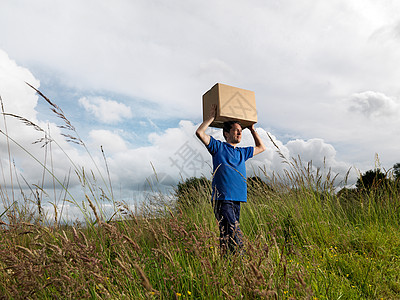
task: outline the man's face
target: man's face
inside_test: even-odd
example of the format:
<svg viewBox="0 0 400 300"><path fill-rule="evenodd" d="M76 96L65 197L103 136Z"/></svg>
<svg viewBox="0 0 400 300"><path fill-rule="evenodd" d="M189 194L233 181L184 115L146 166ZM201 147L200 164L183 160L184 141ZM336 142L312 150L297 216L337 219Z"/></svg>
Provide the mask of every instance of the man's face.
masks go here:
<svg viewBox="0 0 400 300"><path fill-rule="evenodd" d="M226 139L228 143L232 144L236 144L240 143L242 135L242 128L239 124L235 123L236 124L233 124L231 129L230 129L229 133L226 134Z"/></svg>

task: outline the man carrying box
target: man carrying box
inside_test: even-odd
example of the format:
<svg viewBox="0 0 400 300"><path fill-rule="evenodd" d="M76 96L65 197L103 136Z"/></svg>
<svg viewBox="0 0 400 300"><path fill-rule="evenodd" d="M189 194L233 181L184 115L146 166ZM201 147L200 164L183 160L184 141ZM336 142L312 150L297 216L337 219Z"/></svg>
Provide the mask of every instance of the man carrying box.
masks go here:
<svg viewBox="0 0 400 300"><path fill-rule="evenodd" d="M242 127L238 121L229 121L224 123L223 134L226 142L217 141L211 136L205 133L206 130L215 119L217 112L217 105L212 105L208 119L205 119L196 131L196 135L204 144L212 156L213 163L212 202L216 218L219 223L221 250L235 252L238 246L239 250L243 246L242 235L239 225L240 211L240 204L247 201L247 194L246 171L245 161L254 156L264 151L266 148L252 124L249 128L255 143L255 147L238 147L242 136Z"/></svg>

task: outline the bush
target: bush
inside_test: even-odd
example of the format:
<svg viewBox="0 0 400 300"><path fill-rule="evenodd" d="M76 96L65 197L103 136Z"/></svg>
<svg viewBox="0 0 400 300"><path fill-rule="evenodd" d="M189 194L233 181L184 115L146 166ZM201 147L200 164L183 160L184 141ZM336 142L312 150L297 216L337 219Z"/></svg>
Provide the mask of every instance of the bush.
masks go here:
<svg viewBox="0 0 400 300"><path fill-rule="evenodd" d="M182 182L177 185L175 196L177 197L177 206L182 209L186 208L190 206L194 206L202 201L206 201L211 199L211 181L203 176L199 178L193 177L189 178Z"/></svg>

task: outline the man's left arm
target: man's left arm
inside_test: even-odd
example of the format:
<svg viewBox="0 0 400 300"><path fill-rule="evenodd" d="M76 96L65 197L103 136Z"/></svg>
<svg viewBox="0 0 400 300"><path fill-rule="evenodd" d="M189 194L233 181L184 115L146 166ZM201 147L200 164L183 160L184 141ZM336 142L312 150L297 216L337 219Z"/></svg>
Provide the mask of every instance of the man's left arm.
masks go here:
<svg viewBox="0 0 400 300"><path fill-rule="evenodd" d="M254 127L254 124L252 124L249 128L250 131L252 135L255 142L255 145L253 155L254 156L260 153L261 153L266 150L266 147L260 137L256 131Z"/></svg>

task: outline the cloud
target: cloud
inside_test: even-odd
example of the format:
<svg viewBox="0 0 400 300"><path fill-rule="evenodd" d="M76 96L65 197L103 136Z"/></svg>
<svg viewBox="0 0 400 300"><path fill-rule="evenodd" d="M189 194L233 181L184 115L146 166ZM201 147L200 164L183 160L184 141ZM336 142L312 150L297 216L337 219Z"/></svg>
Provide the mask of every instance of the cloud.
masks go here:
<svg viewBox="0 0 400 300"><path fill-rule="evenodd" d="M17 65L15 61L9 58L8 54L0 48L0 96L2 97L5 111L11 113L18 114L34 121L36 120L36 113L35 109L38 99L34 91L24 82L27 82L34 86L39 87L39 82L28 69Z"/></svg>
<svg viewBox="0 0 400 300"><path fill-rule="evenodd" d="M195 122L201 119L201 95L217 82L221 82L255 91L261 126L278 128L304 138L319 137L331 142L342 142L330 124L335 123L341 132L346 130L349 122L333 110L323 110L329 105L357 91L374 90L396 96L400 69L393 66L393 61L399 61L398 40L391 36L397 43L383 43L379 40L369 38L380 28L398 24L398 4L395 0L382 3L375 1L350 1L340 0L331 2L309 1L283 1L279 3L254 1L232 3L225 0L215 3L211 1L181 3L175 0L166 4L161 1L118 1L114 5L102 0L96 3L73 0L61 3L42 2L33 4L29 1L14 3L9 0L0 13L0 32L4 48L19 62L47 76L56 74L67 88L106 91L126 95L128 99L139 99L146 103L151 102L151 108L145 113L154 120L189 119ZM24 29L28 27L41 34L41 43L37 43L36 37ZM89 112L94 113L99 105L88 100ZM134 104L125 99L119 101L129 107ZM96 118L105 122L106 117Z"/></svg>
<svg viewBox="0 0 400 300"><path fill-rule="evenodd" d="M395 36L399 39L400 39L400 21L397 21L397 22L394 29Z"/></svg>
<svg viewBox="0 0 400 300"><path fill-rule="evenodd" d="M0 94L5 112L22 117L39 126L44 131L38 131L32 126L25 124L21 119L5 115L5 123L2 115L0 119L0 168L2 173L0 185L9 188L12 183L16 184L16 175L24 188L28 188L24 183L25 179L30 185L35 184L46 187L53 187L53 177L44 169L48 168L61 182L67 176L70 170L77 166L93 168L93 163L85 150L67 142L63 134L75 134L69 131L62 131L58 125L65 125L61 119L59 124L52 123L38 118L38 101L46 102L38 96L34 90L24 82L27 82L39 89L40 83L28 69L17 65L5 52L0 49ZM78 184L78 179L74 175L70 179L71 186ZM34 143L42 139L40 143Z"/></svg>
<svg viewBox="0 0 400 300"><path fill-rule="evenodd" d="M228 1L220 1L217 6L211 1L183 4L179 1L170 1L167 6L161 1L121 1L111 5L105 0L95 4L76 0L63 3L42 2L33 4L24 0L24 10L21 4L7 3L3 10L1 30L3 43L16 59L25 64L33 61L43 68L61 74L64 81L71 87L109 90L139 98L154 101L164 109L163 116L196 117L196 109L200 107L199 97L217 81L255 90L261 99L280 99L295 105L299 96L310 99L343 89L367 83L384 84L382 80L377 81L376 72L365 72L387 59L393 61L398 58L397 47L371 51L364 48L367 36L386 23L384 16L392 16L398 5L393 2L386 6L367 1L339 1L323 3L312 1L301 1L294 4L285 0L279 4L255 1L233 3ZM33 31L41 33L41 43L36 43L36 37L25 30L27 22ZM398 72L393 69L384 78L397 78ZM26 51L21 45L29 46L30 51ZM374 64L367 64L373 55Z"/></svg>
<svg viewBox="0 0 400 300"><path fill-rule="evenodd" d="M53 87L56 92L66 90L79 95L99 90L111 95L126 95L119 101L88 96L81 98L80 105L101 122L106 123L108 131L95 127L91 128L90 144L100 143L110 149L114 176L129 188L153 173L151 162L161 172L177 179L181 170L173 160L182 163L180 149L186 147L201 162L199 154L205 159L209 155L193 136L193 124L201 120L201 95L218 81L256 91L260 135L268 142L267 132L272 132L277 145L289 157L298 153L319 163L327 156L340 171L343 159L367 169L377 151L389 166L397 160L400 144L394 137L399 136L398 81L400 70L393 62L400 61L398 47L399 1L354 1L340 0L331 2L303 1L293 3L289 1L271 2L260 1L236 2L229 1L181 2L144 1L90 2L72 0L64 2L7 1L0 12L0 33L3 47L18 64L8 58L4 51L0 51L2 73L0 89L7 111L21 114L47 127L47 123L38 120L36 108L38 96L22 82L27 81L38 87L40 78L43 86ZM124 134L108 125L132 119L133 109L140 114L143 129L148 118L146 132L155 131L135 149L124 141ZM250 162L251 169L265 166L269 170L282 170L282 162L271 144L268 150ZM9 118L9 131L27 146L32 140L32 130ZM65 145L72 157L84 166L86 158L81 151ZM199 170L190 165L181 171L209 174L209 160ZM55 124L49 124L53 134L59 138L60 131ZM30 165L24 165L25 172L34 172ZM60 165L65 162L57 156ZM5 149L3 139L1 151Z"/></svg>
<svg viewBox="0 0 400 300"><path fill-rule="evenodd" d="M51 143L51 148L42 148L38 145L31 144L36 138L32 133L32 129L13 119L12 137L18 136L18 140L25 146L28 152L41 160L46 157L52 157L42 161L60 181L68 177L70 190L77 191L80 187L80 182L73 172L81 169L105 172L104 161L98 148L101 144L105 151L113 185L119 186L117 198L131 198L136 193L148 190L148 182L156 182L161 179L163 188L168 188L182 180L194 176L204 176L211 178L212 168L210 155L202 143L196 138L194 133L198 125L186 120L179 121L179 127L169 128L163 131L158 130L148 135L148 146L133 147L123 139L123 132L93 128L90 132L88 138L89 150L94 149L90 156L83 147L70 145L62 136L60 128L56 124L44 122L37 119L37 105L38 97L32 89L25 87L23 80L29 80L39 87L39 83L27 69L20 68L3 53L2 59L3 65L10 66L1 73L2 78L10 80L6 85L0 85L1 90L5 92L4 102L11 112L18 112L22 106L26 114L44 128L51 128L51 136L58 143ZM335 172L344 172L347 164L336 159L336 152L333 146L326 143L321 139L301 140L290 141L285 144L273 135L269 134L282 154L289 159L293 156L301 155L305 160L312 159L315 166L321 166L325 160ZM49 189L53 187L53 179L40 164L17 147L13 147L12 155L17 167L17 173L25 178L29 184L37 184ZM250 160L247 166L249 177L253 174L260 174L260 168L269 174L282 172L286 166L283 162L281 156L269 138L267 131L262 128L258 128L259 134L268 147L266 151ZM104 105L112 103L117 109L109 111L121 112L119 103L102 99L81 98L81 103L89 110L104 113ZM1 140L2 146L2 166L8 166L6 141L3 136ZM244 130L242 146L250 146L254 144L249 130ZM207 132L219 139L223 140L222 131L211 128ZM15 104L14 99L19 99L22 103Z"/></svg>
<svg viewBox="0 0 400 300"><path fill-rule="evenodd" d="M389 97L382 93L370 91L365 91L367 92L357 93L352 96L349 101L350 102L349 111L359 113L369 118L394 117L399 117L400 111L400 102L393 98Z"/></svg>
<svg viewBox="0 0 400 300"><path fill-rule="evenodd" d="M126 151L127 147L126 143L121 136L108 130L91 130L89 134L90 142L94 149L94 147L102 146L105 152L107 153L112 152L112 153L120 151Z"/></svg>
<svg viewBox="0 0 400 300"><path fill-rule="evenodd" d="M375 40L383 44L398 43L400 40L400 21L397 17L395 20L380 27L373 32L370 37L371 40Z"/></svg>
<svg viewBox="0 0 400 300"><path fill-rule="evenodd" d="M98 122L103 123L108 123L108 124L121 122L125 119L132 117L131 107L113 100L107 100L100 97L83 97L79 99L79 104L84 107L86 111L92 114L96 117Z"/></svg>
<svg viewBox="0 0 400 300"><path fill-rule="evenodd" d="M230 81L229 79L234 79L237 75L234 70L233 67L222 60L214 58L211 58L211 59L201 62L198 69L198 77L206 80L212 82L217 78L225 78L225 80Z"/></svg>
<svg viewBox="0 0 400 300"><path fill-rule="evenodd" d="M325 142L321 139L313 138L315 139L304 140L298 139L290 141L285 145L289 151L291 157L298 159L299 158L305 163L311 162L313 167L327 170L331 169L334 174L339 174L339 179L344 179L344 177L349 170L351 166L346 162L340 161L336 158L337 152L333 146Z"/></svg>
<svg viewBox="0 0 400 300"><path fill-rule="evenodd" d="M15 61L11 60L5 52L0 49L0 96L2 100L2 108L4 112L22 117L41 127L45 127L45 123L39 123L37 119L37 113L35 109L38 101L38 97L33 89L24 83L27 82L35 86L39 86L39 82L28 69L18 66ZM26 125L20 120L14 117L0 115L0 128L3 134L0 134L0 157L7 166L6 158L10 151L19 153L23 152L23 148L18 147L16 144L7 139L5 135L13 137L20 145L26 149L32 148L31 142L44 137L43 132L38 131L32 126ZM35 147L32 151L38 150Z"/></svg>
<svg viewBox="0 0 400 300"><path fill-rule="evenodd" d="M149 135L150 146L143 147L112 153L110 167L113 180L120 183L122 188L139 190L145 185L148 178L154 179L158 173L160 178L168 178L168 182L176 184L184 178L204 176L211 179L212 169L211 156L201 142L193 135L198 125L188 121L181 121L178 128L170 128L161 133L153 133ZM348 163L338 160L336 156L336 151L332 145L326 143L321 139L302 140L298 139L284 144L271 134L270 135L280 150L280 154L269 138L267 132L261 128L257 128L258 132L267 146L267 150L251 159L247 163L247 176L258 175L262 176L265 171L270 177L274 173L281 174L288 166L282 158L281 153L290 161L294 157L300 156L305 164L311 159L314 167L328 170L330 167L333 174L338 174L338 182L343 179L350 167ZM254 142L249 131L245 130L243 134L243 140L240 146L253 146ZM208 133L223 141L222 130L210 128Z"/></svg>
<svg viewBox="0 0 400 300"><path fill-rule="evenodd" d="M124 134L120 132L95 128L91 130L88 137L90 149L95 149L92 155L95 162L101 166L103 160L98 148L101 144L105 151L110 170L112 180L121 187L125 195L131 190L140 190L146 185L146 181L158 174L163 178L168 178L168 184L179 182L183 178L202 175L210 177L212 172L210 156L203 144L195 137L194 133L198 125L190 121L181 121L178 127L159 130L148 135L148 145L134 148L123 139ZM336 160L336 153L332 145L327 144L321 139L305 141L300 140L290 141L286 144L280 141L274 135L270 134L280 149L281 153L288 158L299 155L303 156L305 160L312 159L316 165L321 165L325 158L338 171L344 170L343 163ZM46 124L35 118L37 114L36 107L38 99L33 90L26 87L21 78L34 82L38 86L38 82L27 69L20 68L3 54L4 65L12 66L2 73L3 78L8 78L5 74L15 74L13 84L9 83L3 87L7 96L6 106L16 102L8 100L15 94L23 102L24 112L46 128ZM83 148L73 147L62 138L60 129L54 124L50 124L52 136L58 140L62 150L53 145L52 155L54 162L53 167L57 176L62 179L68 170L72 167L65 154L78 166L82 166L88 169L94 168L93 164ZM259 128L259 134L269 148L263 153L250 160L248 166L249 175L256 173L262 168L271 174L275 172L282 172L285 166L275 147L270 140L266 130ZM108 121L115 120L120 120L131 115L126 106L114 101L97 98L81 97L80 102L87 110ZM23 153L18 153L17 159L21 173L30 181L38 182L36 162L23 157ZM30 145L32 139L31 128L22 139L27 148L40 158L44 149ZM254 144L249 132L245 129L242 146L250 146ZM222 131L210 128L208 133L223 141ZM29 130L17 122L12 126L19 126L24 130ZM72 187L78 183L75 177L71 182ZM107 119L107 112L114 117ZM15 107L15 112L20 108ZM23 73L26 77L20 77Z"/></svg>

